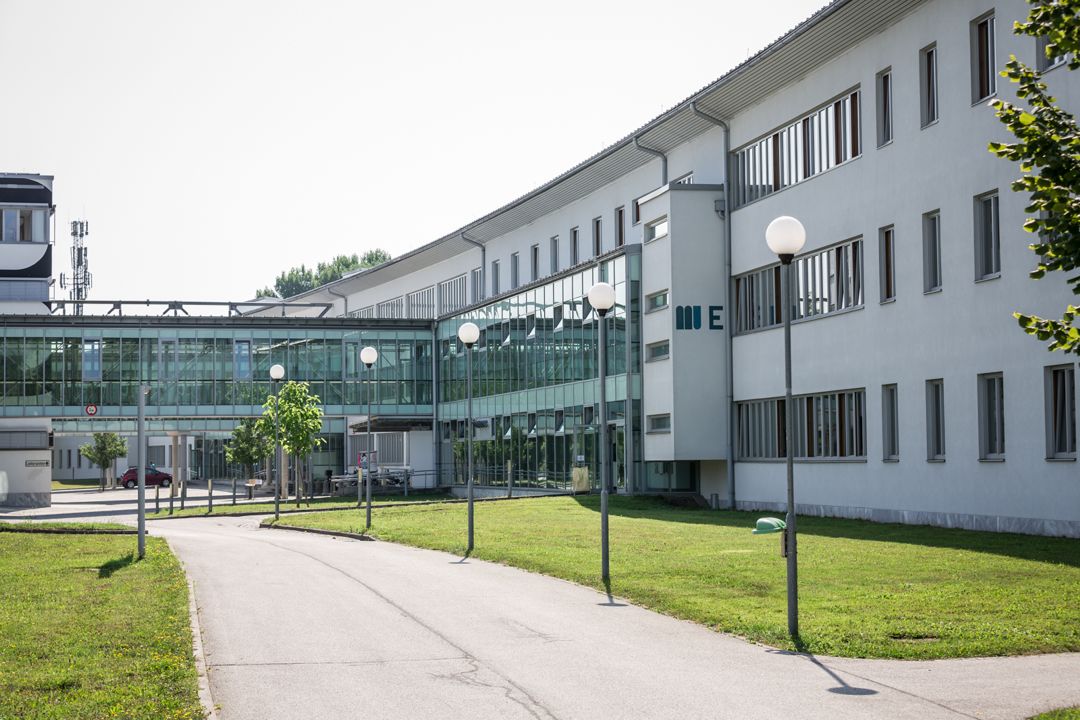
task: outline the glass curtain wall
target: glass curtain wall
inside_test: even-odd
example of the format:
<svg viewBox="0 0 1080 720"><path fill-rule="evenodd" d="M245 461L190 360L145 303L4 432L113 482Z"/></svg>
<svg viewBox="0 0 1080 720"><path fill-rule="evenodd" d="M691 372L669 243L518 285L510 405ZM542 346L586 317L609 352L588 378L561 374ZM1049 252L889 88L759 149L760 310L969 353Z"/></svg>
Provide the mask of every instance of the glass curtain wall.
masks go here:
<svg viewBox="0 0 1080 720"><path fill-rule="evenodd" d="M598 313L588 304L587 291L599 279L612 283L616 292L616 305L608 317L608 390L609 447L615 484L629 491L629 474L641 452L630 449L641 445L626 438L641 429L627 414L627 402L640 398L639 315L640 255L633 253L608 259L595 266L564 275L440 322L435 336L439 368L439 439L441 483L466 484L466 351L456 338L459 325L471 320L480 327L480 338L473 349L474 466L478 485L527 487L556 490L599 488Z"/></svg>

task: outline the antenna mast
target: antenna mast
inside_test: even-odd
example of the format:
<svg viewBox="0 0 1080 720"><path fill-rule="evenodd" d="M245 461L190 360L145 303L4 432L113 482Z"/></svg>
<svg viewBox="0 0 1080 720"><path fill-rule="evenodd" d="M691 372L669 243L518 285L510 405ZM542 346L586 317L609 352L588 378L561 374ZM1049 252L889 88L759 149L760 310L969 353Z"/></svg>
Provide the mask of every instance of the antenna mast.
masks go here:
<svg viewBox="0 0 1080 720"><path fill-rule="evenodd" d="M92 285L92 276L88 268L88 252L85 246L85 238L88 234L88 222L84 220L76 220L71 222L71 234L72 238L71 259L72 272L70 278L62 274L60 280L61 288L70 288L69 299L76 303L74 310L74 315L84 315L82 301L86 300L89 289Z"/></svg>

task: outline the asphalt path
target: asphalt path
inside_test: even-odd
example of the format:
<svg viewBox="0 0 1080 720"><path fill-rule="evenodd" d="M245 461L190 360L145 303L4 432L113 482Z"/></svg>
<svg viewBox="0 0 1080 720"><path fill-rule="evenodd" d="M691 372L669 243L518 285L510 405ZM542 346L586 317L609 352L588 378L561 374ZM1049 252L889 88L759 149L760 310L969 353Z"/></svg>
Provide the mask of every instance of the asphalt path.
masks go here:
<svg viewBox="0 0 1080 720"><path fill-rule="evenodd" d="M500 718L680 718L830 718L1025 718L1049 708L1080 704L1080 654L915 662L824 658L778 651L645 610L581 586L499 565L398 545L258 528L258 517L181 519L151 525L153 534L168 538L193 582L211 691L221 720L280 718Z"/></svg>

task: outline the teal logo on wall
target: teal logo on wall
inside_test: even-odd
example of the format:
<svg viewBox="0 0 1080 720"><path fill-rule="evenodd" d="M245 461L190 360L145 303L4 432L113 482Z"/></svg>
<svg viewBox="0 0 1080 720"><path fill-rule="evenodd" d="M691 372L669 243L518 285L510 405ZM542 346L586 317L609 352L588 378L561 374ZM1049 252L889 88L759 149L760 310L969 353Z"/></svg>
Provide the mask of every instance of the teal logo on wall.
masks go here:
<svg viewBox="0 0 1080 720"><path fill-rule="evenodd" d="M701 330L703 323L703 308L699 305L675 306L675 314L676 330ZM721 320L721 314L724 306L714 305L707 307L707 330L722 330L724 327Z"/></svg>

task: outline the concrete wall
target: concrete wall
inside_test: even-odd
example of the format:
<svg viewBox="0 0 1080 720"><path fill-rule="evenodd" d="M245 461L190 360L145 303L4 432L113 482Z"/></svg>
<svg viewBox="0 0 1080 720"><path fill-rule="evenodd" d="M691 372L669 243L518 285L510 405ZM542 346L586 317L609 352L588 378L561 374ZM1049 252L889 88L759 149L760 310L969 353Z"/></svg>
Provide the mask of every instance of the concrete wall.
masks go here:
<svg viewBox="0 0 1080 720"><path fill-rule="evenodd" d="M46 449L24 449L0 450L0 506L25 507L48 507L51 503L51 462L50 451ZM51 420L46 419L0 419L0 430L9 431L20 431L27 430L48 432L51 428Z"/></svg>

